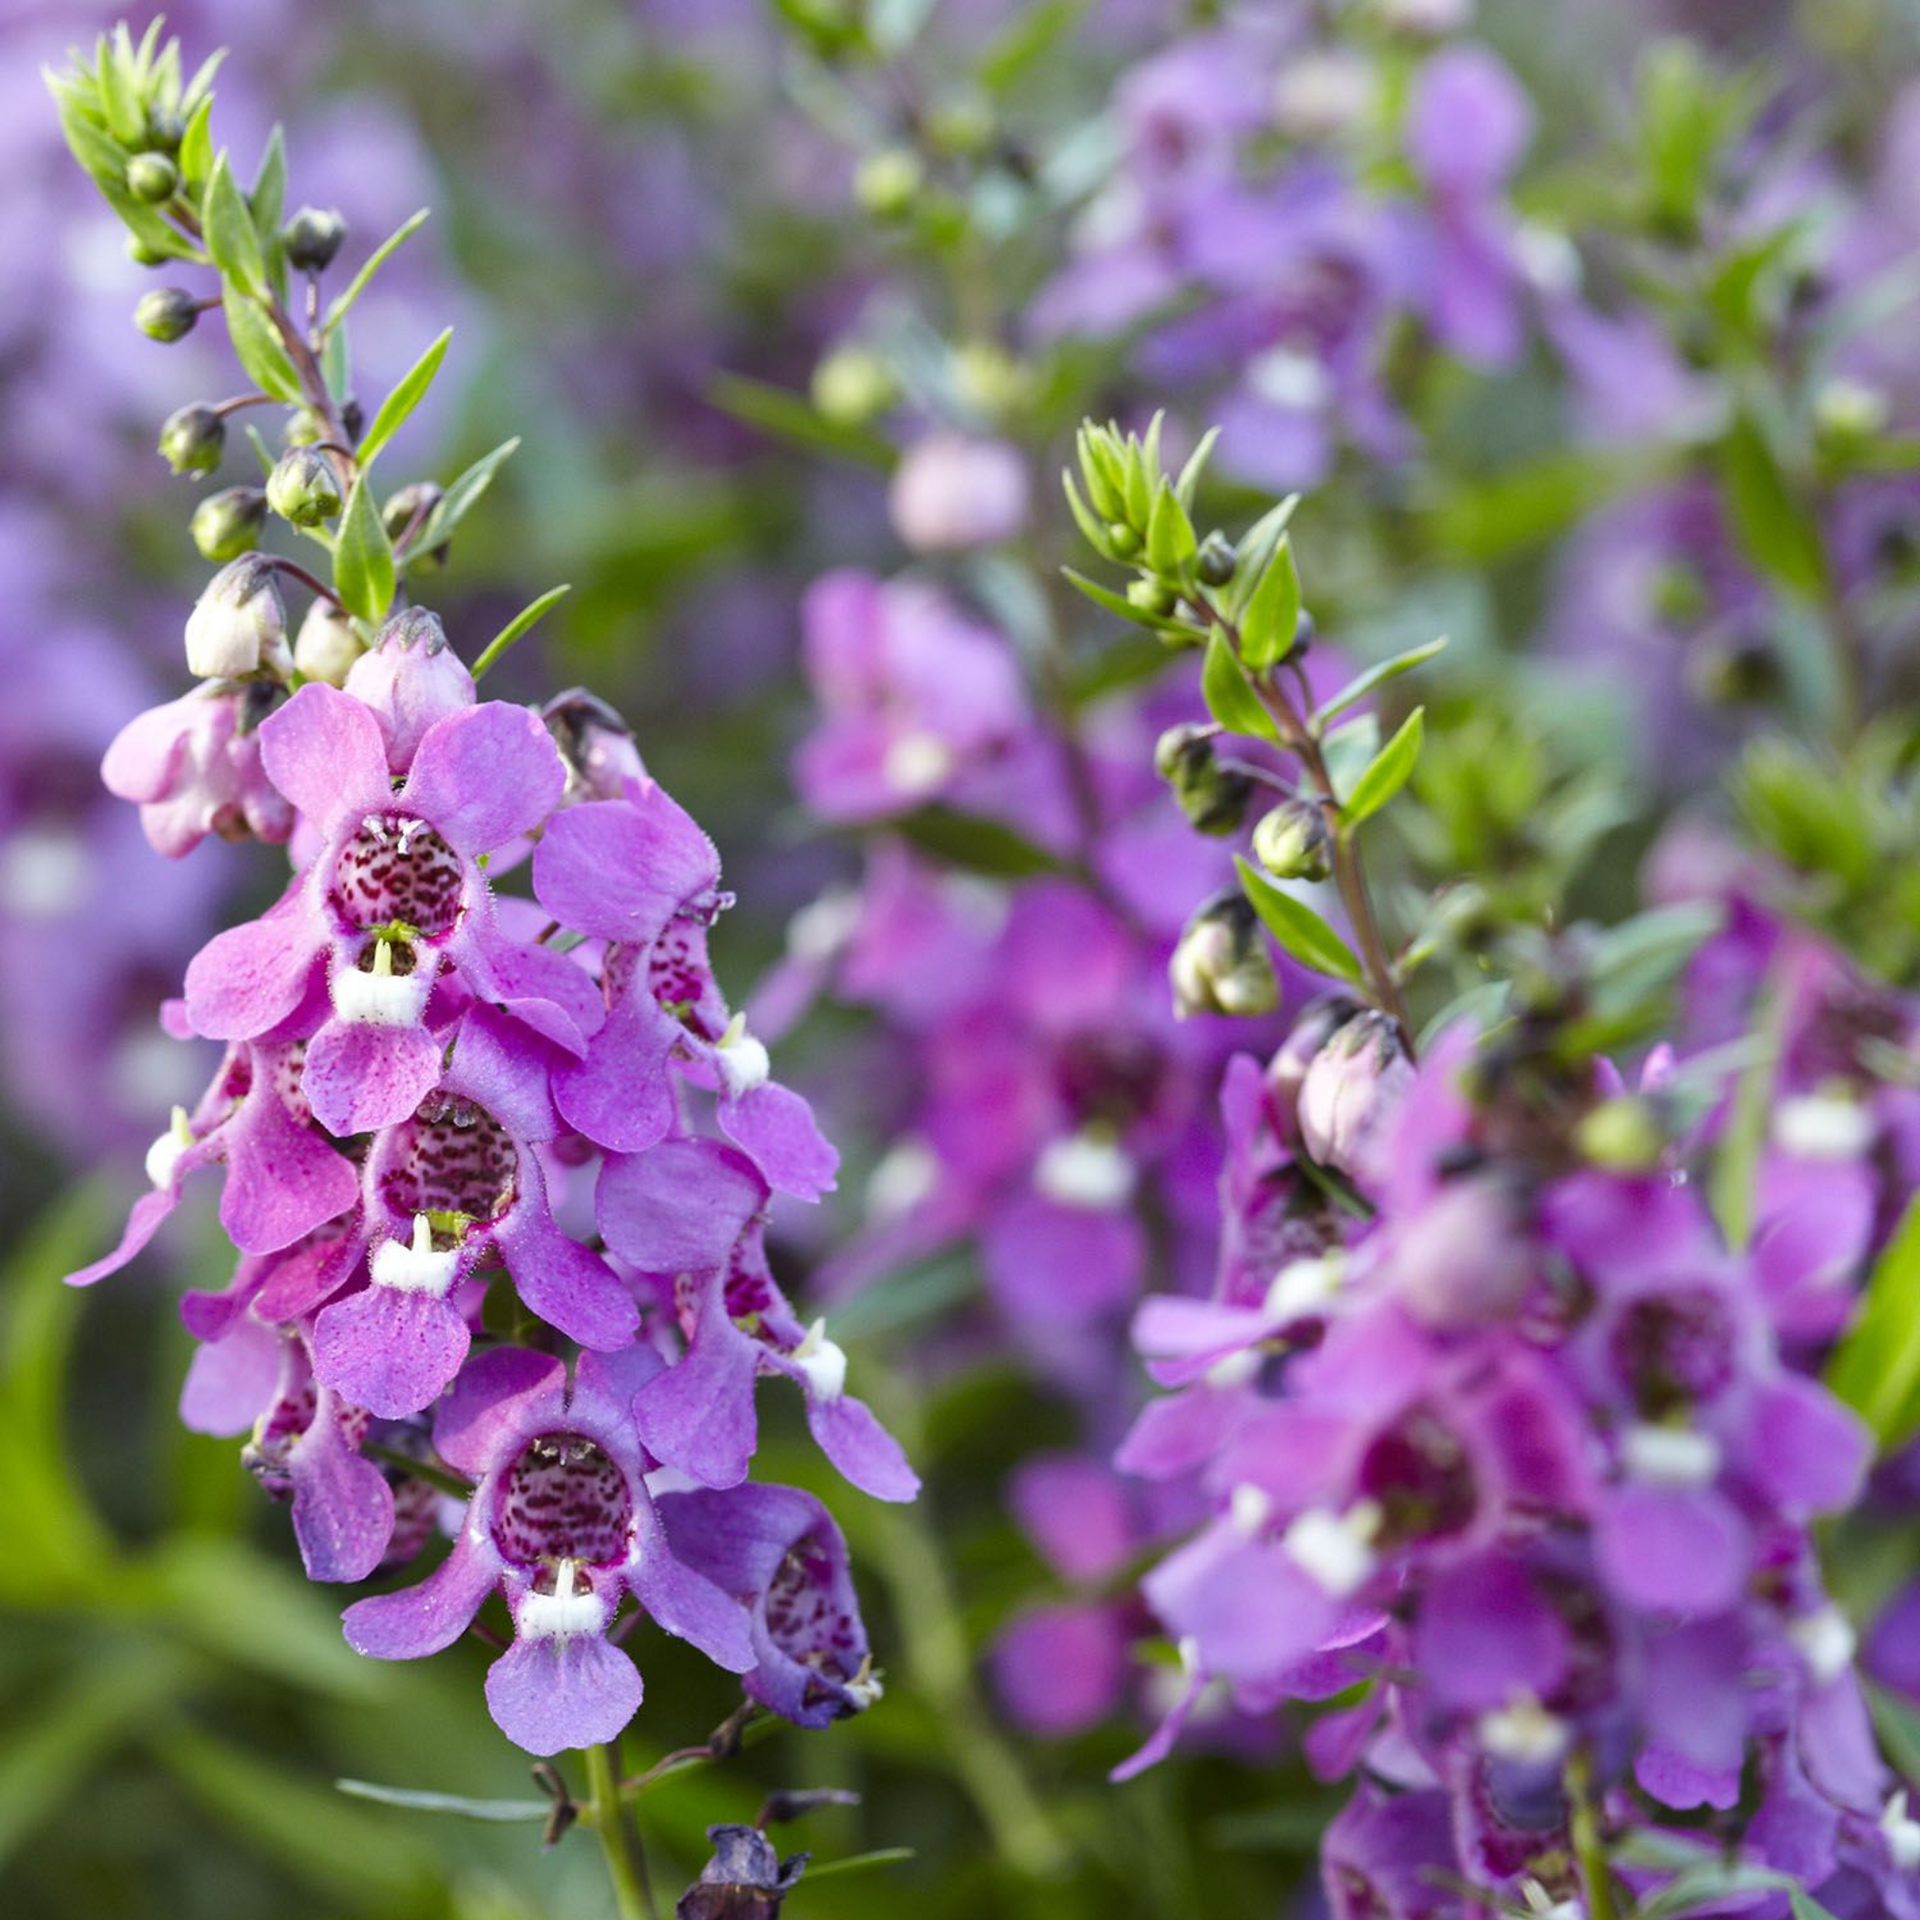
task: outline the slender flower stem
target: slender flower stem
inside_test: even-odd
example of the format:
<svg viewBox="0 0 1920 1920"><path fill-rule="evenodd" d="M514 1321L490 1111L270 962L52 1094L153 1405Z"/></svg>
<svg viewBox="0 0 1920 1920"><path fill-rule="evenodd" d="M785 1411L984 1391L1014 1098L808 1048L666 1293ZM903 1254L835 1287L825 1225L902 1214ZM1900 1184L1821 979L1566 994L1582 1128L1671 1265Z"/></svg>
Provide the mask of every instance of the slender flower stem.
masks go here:
<svg viewBox="0 0 1920 1920"><path fill-rule="evenodd" d="M318 596L330 603L337 609L344 611L341 601L333 590L307 569L296 562L281 556L264 555L265 564L297 580Z"/></svg>
<svg viewBox="0 0 1920 1920"><path fill-rule="evenodd" d="M1587 1920L1618 1920L1618 1907L1602 1829L1593 1796L1592 1764L1590 1755L1583 1749L1574 1754L1567 1766L1567 1784L1571 1810L1571 1835L1584 1889Z"/></svg>
<svg viewBox="0 0 1920 1920"><path fill-rule="evenodd" d="M591 1799L583 1815L598 1835L606 1862L620 1920L660 1920L638 1827L623 1802L619 1787L619 1766L612 1744L599 1744L585 1751Z"/></svg>

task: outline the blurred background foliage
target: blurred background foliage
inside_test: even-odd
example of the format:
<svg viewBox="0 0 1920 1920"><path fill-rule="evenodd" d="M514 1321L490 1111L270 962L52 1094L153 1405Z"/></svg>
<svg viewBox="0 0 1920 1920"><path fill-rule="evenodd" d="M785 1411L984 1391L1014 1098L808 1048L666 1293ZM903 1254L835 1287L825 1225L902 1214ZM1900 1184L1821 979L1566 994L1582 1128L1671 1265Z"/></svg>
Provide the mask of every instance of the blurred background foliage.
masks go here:
<svg viewBox="0 0 1920 1920"><path fill-rule="evenodd" d="M452 308L455 354L406 456L442 477L515 432L525 444L459 542L439 604L469 651L552 581L574 591L496 679L508 698L587 681L629 713L651 767L717 836L743 900L718 947L723 974L742 990L847 856L801 822L784 771L805 714L795 675L798 592L824 566L890 555L881 472L807 413L800 447L767 387L797 393L885 255L846 215L848 159L791 101L810 73L754 0L196 0L167 10L192 47L233 44L222 110L236 148L284 116L295 153L292 198L348 202L361 245L417 203L436 207L417 281L397 280L368 339L389 376ZM612 1912L599 1858L579 1833L543 1850L541 1815L494 1822L404 1811L336 1791L337 1778L519 1803L535 1799L524 1763L486 1719L476 1644L416 1666L360 1662L338 1637L336 1596L301 1579L288 1534L222 1443L183 1432L174 1409L189 1344L172 1305L181 1284L219 1284L225 1263L207 1205L127 1282L81 1296L55 1279L108 1239L160 1094L116 1052L89 1128L53 1125L45 1077L12 1061L0 1169L0 1910L12 1920L170 1920L300 1913L317 1920L582 1920ZM1059 1416L1009 1363L974 1359L914 1385L888 1356L969 1277L936 1265L903 1276L835 1323L930 1486L912 1510L837 1497L889 1688L882 1708L823 1736L778 1732L736 1759L677 1777L641 1802L658 1885L677 1889L699 1866L708 1822L749 1819L772 1787L844 1786L864 1797L777 1836L827 1860L908 1845L910 1863L801 1883L794 1915L1237 1916L1286 1908L1332 1802L1286 1761L1257 1771L1200 1750L1116 1790L1103 1777L1137 1737L1125 1726L1037 1747L998 1721L978 1654L1039 1573L1000 1491ZM1315 602L1362 658L1448 631L1455 644L1420 777L1419 879L1475 870L1517 919L1566 894L1603 920L1624 910L1643 843L1609 766L1629 766L1616 715L1579 700L1489 703L1543 619L1556 540L1646 474L1628 453L1567 446L1543 369L1468 383L1437 363L1415 392L1442 458L1366 475L1314 502ZM147 676L166 671L199 569L149 443L153 418L188 395L180 362L136 340L124 319L139 285L67 160L35 69L109 22L76 0L11 0L0 23L9 270L26 283L0 302L1 531L59 579L45 596L0 605L0 656L103 628ZM1481 24L1537 100L1546 158L1529 175L1537 212L1564 216L1609 193L1683 194L1701 96L1628 168L1562 133L1624 119L1635 42L1663 24L1730 47L1780 31L1785 5L1591 8L1489 0ZM1094 112L1124 58L1187 17L1175 4L946 3L953 74L999 90L1010 117L1063 126ZM1912 808L1866 810L1844 772L1757 761L1740 790L1758 837L1781 852L1857 837L1859 885L1831 899L1832 924L1899 980L1920 969L1912 903L1888 916L1874 880L1912 836ZM1826 61L1835 126L1872 124L1875 99L1913 69L1920 11L1900 0L1809 0L1789 23ZM733 1703L721 1675L651 1631L638 1643L649 1699L625 1744L634 1771L721 1722ZM830 1492L785 1402L768 1405L765 1476ZM191 928L124 990L151 1010L195 938ZM64 948L28 928L14 966L57 980ZM24 754L2 772L23 791L52 777ZM140 702L99 691L102 735ZM108 434L89 463L67 438ZM264 896L271 861L242 862Z"/></svg>

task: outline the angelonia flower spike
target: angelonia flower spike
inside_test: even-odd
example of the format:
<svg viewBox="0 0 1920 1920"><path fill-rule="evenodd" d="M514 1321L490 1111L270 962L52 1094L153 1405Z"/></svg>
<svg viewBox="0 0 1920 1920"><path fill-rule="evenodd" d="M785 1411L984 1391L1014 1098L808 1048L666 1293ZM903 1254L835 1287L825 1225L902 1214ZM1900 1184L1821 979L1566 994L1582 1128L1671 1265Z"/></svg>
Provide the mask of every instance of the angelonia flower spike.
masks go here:
<svg viewBox="0 0 1920 1920"><path fill-rule="evenodd" d="M1326 1903L1336 1920L1429 1920L1481 1912L1598 1916L1710 1913L1920 1916L1920 1828L1910 1814L1913 1752L1877 1737L1867 1676L1911 1683L1912 1593L1866 1636L1831 1588L1819 1531L1861 1503L1876 1450L1912 1433L1881 1318L1912 1283L1915 1164L1900 1135L1910 1082L1876 1090L1838 1019L1865 991L1809 939L1775 930L1759 945L1782 1020L1776 1113L1743 1151L1721 1063L1684 1026L1623 1076L1604 1049L1647 1041L1651 1020L1625 965L1648 928L1517 930L1496 949L1465 936L1494 988L1412 1028L1407 982L1461 933L1442 922L1393 948L1361 867L1362 826L1404 790L1423 745L1421 708L1390 733L1370 708L1437 647L1385 661L1316 705L1299 661L1310 633L1283 506L1235 545L1190 524L1198 466L1161 473L1158 419L1144 438L1088 426L1068 495L1095 552L1137 576L1125 594L1080 580L1101 605L1203 655L1210 720L1162 762L1176 789L1237 736L1283 755L1289 796L1252 832L1239 892L1202 904L1170 975L1175 1000L1230 1010L1227 986L1273 976L1267 936L1324 984L1276 1051L1238 1054L1222 1079L1221 1248L1209 1295L1156 1295L1135 1316L1134 1341L1158 1386L1117 1453L1123 1469L1200 1493L1205 1521L1144 1577L1142 1596L1177 1649L1184 1680L1163 1723L1116 1777L1138 1774L1220 1710L1308 1709L1304 1755L1319 1778L1355 1782L1320 1851ZM1731 928L1697 963L1713 977L1753 980ZM1858 1336L1834 1349L1873 1257L1883 1255ZM1915 1014L1888 998L1874 1017L1910 1049Z"/></svg>
<svg viewBox="0 0 1920 1920"><path fill-rule="evenodd" d="M287 166L277 131L248 192L210 140L210 67L183 83L178 45L121 34L51 83L73 148L130 229L135 254L212 284L176 307L221 306L248 389L170 417L160 451L179 474L212 475L243 409L285 408L284 452L251 433L267 483L211 496L193 516L196 542L220 566L184 624L189 693L129 723L105 756L106 783L136 805L156 852L180 859L209 835L284 847L292 870L273 904L205 944L163 1016L170 1035L223 1048L204 1096L160 1131L118 1246L70 1280L89 1285L132 1261L205 1171L238 1258L229 1286L187 1295L183 1318L200 1344L181 1398L191 1428L236 1436L265 1491L288 1502L299 1552L313 1580L382 1586L345 1608L346 1639L374 1659L415 1659L447 1648L492 1607L506 1636L486 1681L487 1704L506 1737L536 1756L613 1743L643 1702L642 1675L622 1643L642 1616L739 1678L749 1703L814 1728L867 1707L879 1693L839 1528L812 1496L750 1483L759 1380L790 1380L827 1457L872 1497L911 1500L918 1485L900 1450L852 1391L846 1352L781 1294L763 1248L774 1198L813 1203L834 1186L838 1156L725 997L708 958L709 931L730 903L713 843L652 778L620 717L579 689L536 710L481 695L492 662L560 596L549 593L472 657L415 592L513 446L509 442L446 486L378 489L374 464L430 387L448 346L443 334L375 409L354 397L346 322L359 293L414 221L337 289L326 276L346 237L336 216L281 213ZM614 1834L620 1805L596 1760L596 1822Z"/></svg>

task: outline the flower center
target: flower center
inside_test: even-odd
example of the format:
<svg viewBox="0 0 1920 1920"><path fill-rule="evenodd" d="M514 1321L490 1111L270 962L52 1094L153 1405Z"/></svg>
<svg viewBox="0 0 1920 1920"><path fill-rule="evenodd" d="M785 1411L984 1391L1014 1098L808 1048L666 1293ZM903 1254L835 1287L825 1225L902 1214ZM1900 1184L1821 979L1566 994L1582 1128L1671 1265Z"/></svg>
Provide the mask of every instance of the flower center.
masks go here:
<svg viewBox="0 0 1920 1920"><path fill-rule="evenodd" d="M466 1224L494 1222L507 1212L517 1197L518 1155L511 1136L499 1122L476 1104L444 1093L430 1095L411 1120L403 1123L393 1160L381 1181L382 1198L395 1213L408 1219L425 1214L432 1222L436 1243L444 1238L457 1245Z"/></svg>
<svg viewBox="0 0 1920 1920"><path fill-rule="evenodd" d="M1720 1392L1733 1373L1733 1330L1724 1304L1711 1290L1696 1288L1640 1299L1627 1308L1614 1331L1611 1346L1613 1363L1646 1417L1657 1420Z"/></svg>
<svg viewBox="0 0 1920 1920"><path fill-rule="evenodd" d="M402 922L430 940L449 934L458 920L466 877L464 862L430 826L415 817L399 814L369 814L336 859L329 897L335 912L350 926L366 931Z"/></svg>
<svg viewBox="0 0 1920 1920"><path fill-rule="evenodd" d="M836 1593L833 1558L809 1535L788 1551L768 1584L766 1599L766 1619L769 1636L785 1656L841 1682L853 1679L863 1659L858 1623Z"/></svg>
<svg viewBox="0 0 1920 1920"><path fill-rule="evenodd" d="M538 1436L527 1445L507 1475L499 1493L493 1525L495 1542L505 1558L516 1565L541 1568L534 1581L534 1591L557 1591L552 1576L562 1561L606 1566L626 1558L633 1500L624 1474L599 1444L583 1436L565 1432Z"/></svg>
<svg viewBox="0 0 1920 1920"><path fill-rule="evenodd" d="M1452 1534L1465 1528L1474 1516L1477 1500L1471 1461L1457 1436L1430 1410L1418 1407L1371 1443L1358 1476L1363 1490L1383 1511L1382 1543L1401 1544L1418 1538Z"/></svg>

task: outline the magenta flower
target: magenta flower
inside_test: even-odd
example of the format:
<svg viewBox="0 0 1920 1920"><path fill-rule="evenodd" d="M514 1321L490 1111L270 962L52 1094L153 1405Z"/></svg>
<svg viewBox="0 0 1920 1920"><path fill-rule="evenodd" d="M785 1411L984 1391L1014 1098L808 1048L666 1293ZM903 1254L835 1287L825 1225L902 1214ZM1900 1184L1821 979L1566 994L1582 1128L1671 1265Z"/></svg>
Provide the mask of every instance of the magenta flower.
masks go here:
<svg viewBox="0 0 1920 1920"><path fill-rule="evenodd" d="M582 1354L570 1381L563 1361L517 1348L499 1348L473 1361L435 1419L434 1444L441 1456L476 1484L450 1557L418 1586L358 1601L345 1612L346 1637L358 1651L380 1659L411 1659L441 1651L462 1635L490 1593L502 1593L513 1620L514 1644L488 1671L485 1694L495 1722L518 1746L541 1755L612 1740L641 1704L642 1677L609 1635L628 1595L665 1631L687 1640L728 1671L747 1674L757 1662L748 1609L674 1556L645 1481L652 1463L634 1439L629 1409L634 1392L662 1366L658 1355L641 1346L618 1356Z"/></svg>
<svg viewBox="0 0 1920 1920"><path fill-rule="evenodd" d="M386 1418L400 1417L429 1405L458 1371L471 1341L469 1322L452 1297L461 1282L489 1257L504 1263L524 1304L568 1336L602 1352L627 1346L639 1325L638 1307L601 1258L560 1231L552 1219L540 1150L560 1131L546 1082L555 1051L491 1008L477 1008L446 1037L451 1056L433 1089L407 1118L377 1134L365 1162L359 1235L367 1255L368 1285L327 1304L314 1324L315 1376Z"/></svg>
<svg viewBox="0 0 1920 1920"><path fill-rule="evenodd" d="M654 1456L712 1487L733 1487L745 1478L757 1438L755 1388L761 1374L780 1374L794 1381L805 1393L809 1427L821 1448L848 1479L878 1499L910 1500L919 1486L899 1447L862 1402L846 1393L847 1355L825 1332L824 1320L803 1326L771 1275L763 1245L769 1186L744 1154L711 1140L677 1139L640 1155L609 1158L600 1178L598 1220L610 1250L645 1274L673 1310L687 1343L682 1359L642 1387L633 1407L640 1436Z"/></svg>
<svg viewBox="0 0 1920 1920"><path fill-rule="evenodd" d="M473 993L502 1005L569 1052L585 1047L574 1011L550 998L556 968L502 938L479 859L539 825L561 798L566 776L553 742L533 714L496 702L455 712L427 729L403 786L392 788L382 727L369 709L345 693L313 683L261 725L266 772L312 826L320 846L307 868L266 915L215 937L187 969L186 1006L194 1031L216 1039L247 1039L270 1030L294 1012L323 961L333 1013L310 1040L302 1083L320 1123L341 1136L393 1124L411 1113L436 1082L440 1052L426 1024L430 996L443 967L454 966Z"/></svg>

